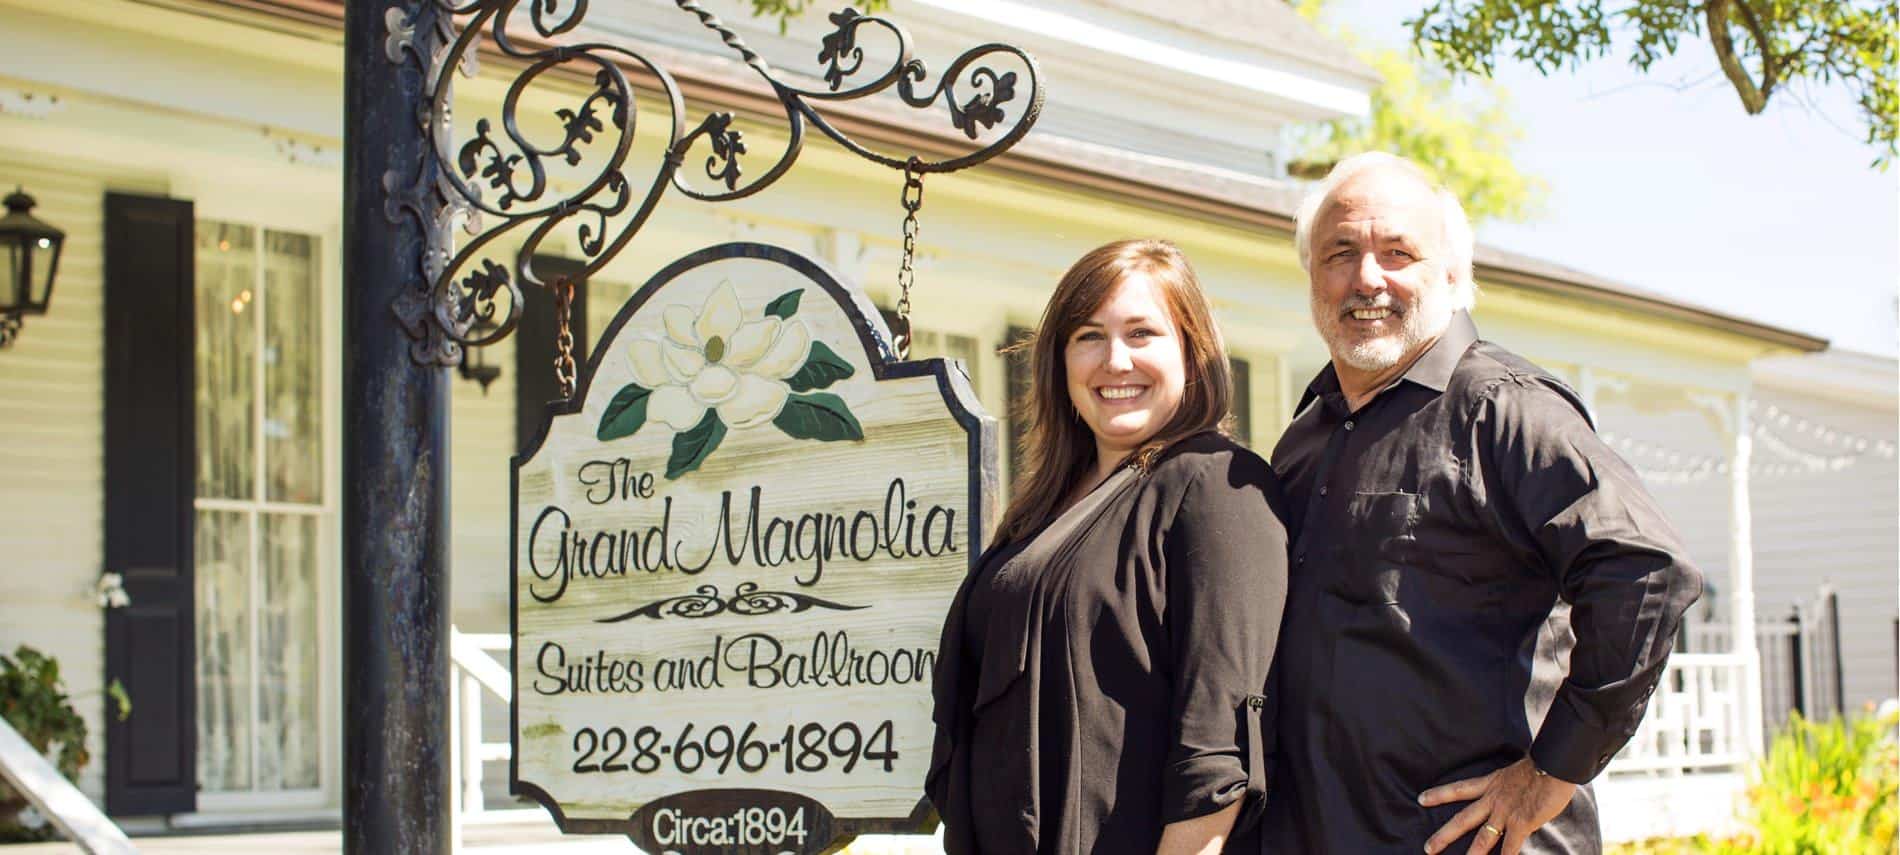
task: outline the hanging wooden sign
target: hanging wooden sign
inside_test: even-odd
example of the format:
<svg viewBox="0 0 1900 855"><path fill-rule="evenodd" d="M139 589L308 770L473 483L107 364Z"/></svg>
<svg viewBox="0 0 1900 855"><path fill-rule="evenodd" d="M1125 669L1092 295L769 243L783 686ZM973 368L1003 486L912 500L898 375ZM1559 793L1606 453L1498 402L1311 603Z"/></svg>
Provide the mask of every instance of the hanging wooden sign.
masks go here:
<svg viewBox="0 0 1900 855"><path fill-rule="evenodd" d="M546 429L514 460L512 628L514 685L512 787L546 805L566 832L626 833L648 851L817 852L860 832L918 830L925 815L922 787L932 745L931 684L941 623L954 593L980 548L996 480L995 423L980 410L962 368L939 359L897 363L886 356L887 330L866 297L798 253L739 242L701 250L668 266L628 301L599 341L571 402L552 405Z"/></svg>

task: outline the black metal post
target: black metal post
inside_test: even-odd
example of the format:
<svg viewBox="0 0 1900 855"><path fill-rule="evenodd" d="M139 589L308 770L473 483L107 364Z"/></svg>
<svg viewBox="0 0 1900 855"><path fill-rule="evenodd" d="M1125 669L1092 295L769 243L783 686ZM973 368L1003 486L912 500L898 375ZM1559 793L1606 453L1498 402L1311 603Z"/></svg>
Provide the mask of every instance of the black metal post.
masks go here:
<svg viewBox="0 0 1900 855"><path fill-rule="evenodd" d="M1794 629L1789 639L1789 653L1792 666L1792 679L1794 694L1793 708L1805 717L1812 717L1811 701L1808 690L1807 629L1800 609L1797 605L1788 619Z"/></svg>
<svg viewBox="0 0 1900 855"><path fill-rule="evenodd" d="M1841 652L1842 640L1840 625L1840 611L1838 599L1838 592L1829 590L1824 601L1828 614L1829 637L1826 650L1832 661L1832 675L1833 680L1832 711L1835 716L1845 715L1845 696L1844 669Z"/></svg>
<svg viewBox="0 0 1900 855"><path fill-rule="evenodd" d="M425 16L434 14L433 3L394 0L354 0L346 5L344 104L344 581L344 849L350 853L448 853L451 832L449 755L448 420L449 383L445 367L419 364L391 306L421 281L434 207L397 211L386 203L385 174L394 174L406 188L434 168L419 113L424 106L424 68L413 60L397 63L389 57L390 7ZM424 57L438 35L426 21L415 29L415 45Z"/></svg>

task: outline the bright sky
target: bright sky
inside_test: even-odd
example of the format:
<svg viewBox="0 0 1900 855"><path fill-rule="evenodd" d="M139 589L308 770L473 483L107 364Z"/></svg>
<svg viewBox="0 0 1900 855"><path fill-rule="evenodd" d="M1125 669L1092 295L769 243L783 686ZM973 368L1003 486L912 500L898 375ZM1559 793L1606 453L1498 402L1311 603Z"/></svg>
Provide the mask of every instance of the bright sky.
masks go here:
<svg viewBox="0 0 1900 855"><path fill-rule="evenodd" d="M1748 117L1702 40L1685 38L1674 58L1639 76L1617 54L1547 79L1526 64L1499 64L1498 76L1527 135L1517 150L1519 167L1543 178L1550 188L1544 213L1532 223L1483 225L1477 235L1483 243L1547 259L1713 309L1828 338L1837 348L1894 356L1900 349L1900 165L1876 172L1853 104L1843 90L1811 89L1812 109L1777 91L1764 115ZM1392 46L1410 42L1402 22L1418 0L1340 0L1328 7L1327 21Z"/></svg>

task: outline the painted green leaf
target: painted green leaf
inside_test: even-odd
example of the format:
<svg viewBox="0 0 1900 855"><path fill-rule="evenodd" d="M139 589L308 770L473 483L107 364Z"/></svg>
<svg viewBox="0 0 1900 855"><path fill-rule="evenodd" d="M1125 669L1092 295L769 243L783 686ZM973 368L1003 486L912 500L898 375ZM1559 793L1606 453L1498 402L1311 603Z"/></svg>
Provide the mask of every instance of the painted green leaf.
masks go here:
<svg viewBox="0 0 1900 855"><path fill-rule="evenodd" d="M636 384L629 384L614 395L602 416L597 432L597 440L607 441L632 435L642 427L647 417L647 409L651 391Z"/></svg>
<svg viewBox="0 0 1900 855"><path fill-rule="evenodd" d="M865 437L861 426L844 402L835 394L818 392L809 394L790 396L773 423L792 438L826 441L848 440L861 440Z"/></svg>
<svg viewBox="0 0 1900 855"><path fill-rule="evenodd" d="M805 392L825 388L840 380L851 377L854 373L852 365L821 342L813 342L807 359L803 366L787 380L792 392Z"/></svg>
<svg viewBox="0 0 1900 855"><path fill-rule="evenodd" d="M697 469L718 446L726 434L727 428L719 418L716 410L709 408L700 422L692 428L675 435L665 475L671 481Z"/></svg>
<svg viewBox="0 0 1900 855"><path fill-rule="evenodd" d="M803 289L797 289L779 296L768 303L764 310L764 316L773 316L783 319L788 319L795 315L799 307Z"/></svg>

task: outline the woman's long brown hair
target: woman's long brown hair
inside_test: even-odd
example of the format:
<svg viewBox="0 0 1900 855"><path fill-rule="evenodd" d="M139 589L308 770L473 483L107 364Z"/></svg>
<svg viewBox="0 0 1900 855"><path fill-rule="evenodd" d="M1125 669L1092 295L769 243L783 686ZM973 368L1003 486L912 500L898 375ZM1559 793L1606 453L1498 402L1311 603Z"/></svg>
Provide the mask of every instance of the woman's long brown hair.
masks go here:
<svg viewBox="0 0 1900 855"><path fill-rule="evenodd" d="M1128 456L1143 471L1173 442L1209 430L1227 431L1233 394L1231 372L1222 338L1196 275L1181 252L1169 241L1139 239L1114 242L1087 253L1066 272L1052 294L1033 337L1014 346L1030 350L1031 386L1013 417L1028 428L1021 435L1022 471L1015 474L1013 497L998 529L995 542L1006 543L1031 536L1062 510L1067 496L1096 463L1096 439L1069 399L1065 354L1067 339L1113 295L1120 283L1132 275L1143 275L1155 284L1179 334L1185 363L1185 390L1177 413L1147 442Z"/></svg>

